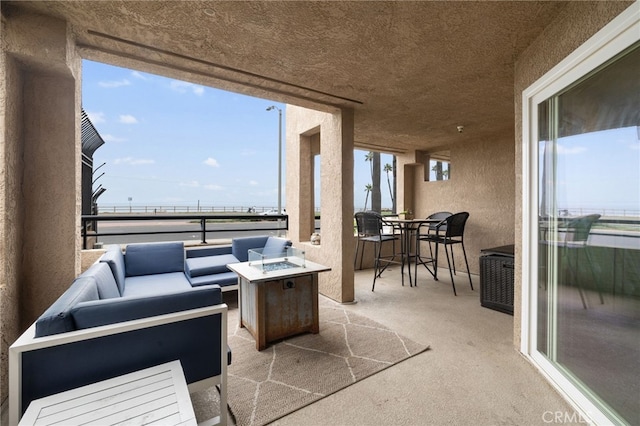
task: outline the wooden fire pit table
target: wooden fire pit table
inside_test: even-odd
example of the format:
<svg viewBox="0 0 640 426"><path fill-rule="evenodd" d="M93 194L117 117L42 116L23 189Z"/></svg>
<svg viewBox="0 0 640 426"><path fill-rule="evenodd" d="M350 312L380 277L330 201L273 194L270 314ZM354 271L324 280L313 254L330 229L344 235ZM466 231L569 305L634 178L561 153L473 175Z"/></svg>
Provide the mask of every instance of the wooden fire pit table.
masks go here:
<svg viewBox="0 0 640 426"><path fill-rule="evenodd" d="M328 271L329 267L311 262L297 256L288 256L284 255L280 257L272 257L263 260L229 264L227 267L238 274L238 306L240 313L240 326L247 328L256 341L256 350L263 350L272 342L294 335L307 332L319 333L318 302L318 273Z"/></svg>

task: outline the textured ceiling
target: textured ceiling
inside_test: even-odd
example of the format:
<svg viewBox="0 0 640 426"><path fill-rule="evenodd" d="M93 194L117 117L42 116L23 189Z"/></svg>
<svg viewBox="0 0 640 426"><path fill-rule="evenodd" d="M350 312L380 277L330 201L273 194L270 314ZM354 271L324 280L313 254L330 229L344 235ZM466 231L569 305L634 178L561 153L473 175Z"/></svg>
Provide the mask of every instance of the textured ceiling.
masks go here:
<svg viewBox="0 0 640 426"><path fill-rule="evenodd" d="M516 58L544 29L567 3L546 1L458 2L299 2L277 1L256 2L178 1L46 1L42 2L20 2L15 5L68 20L85 57L144 70L293 104L323 109L343 106L355 108L355 143L361 147L385 147L389 150L425 149L455 142L458 137L456 125L465 125L465 131L487 139L513 131L514 123L513 69Z"/></svg>

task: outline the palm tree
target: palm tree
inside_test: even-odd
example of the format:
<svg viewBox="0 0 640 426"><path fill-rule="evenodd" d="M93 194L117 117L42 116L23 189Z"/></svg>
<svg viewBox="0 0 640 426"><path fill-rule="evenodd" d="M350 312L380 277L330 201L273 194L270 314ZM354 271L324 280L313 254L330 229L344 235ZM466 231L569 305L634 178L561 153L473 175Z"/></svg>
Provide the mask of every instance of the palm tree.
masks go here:
<svg viewBox="0 0 640 426"><path fill-rule="evenodd" d="M364 207L365 212L367 210L367 206L369 195L372 190L372 185L370 184L366 184L365 187L366 195Z"/></svg>
<svg viewBox="0 0 640 426"><path fill-rule="evenodd" d="M395 205L394 199L394 195L392 189L390 181L389 173L393 171L393 168L391 164L387 163L384 166L384 172L386 172L387 179L390 196L392 203L392 205Z"/></svg>
<svg viewBox="0 0 640 426"><path fill-rule="evenodd" d="M435 173L435 181L439 181L443 180L443 173L442 175L443 170L442 166L442 162L438 161L437 160L431 170Z"/></svg>
<svg viewBox="0 0 640 426"><path fill-rule="evenodd" d="M381 211L380 177L380 152L375 152L369 151L365 156L365 161L370 162L371 180L372 184L371 195L372 201L371 210L379 212Z"/></svg>
<svg viewBox="0 0 640 426"><path fill-rule="evenodd" d="M442 166L444 166L443 162L439 161L437 161L431 170L435 173L435 177L437 181L447 180L448 178L449 171Z"/></svg>
<svg viewBox="0 0 640 426"><path fill-rule="evenodd" d="M381 193L381 187L380 183L381 179L381 155L378 151L373 153L372 168L372 182L371 205L371 210L381 213L382 204Z"/></svg>
<svg viewBox="0 0 640 426"><path fill-rule="evenodd" d="M370 169L372 180L373 183L373 164L374 152L370 151L366 154L365 155L365 161L370 163Z"/></svg>

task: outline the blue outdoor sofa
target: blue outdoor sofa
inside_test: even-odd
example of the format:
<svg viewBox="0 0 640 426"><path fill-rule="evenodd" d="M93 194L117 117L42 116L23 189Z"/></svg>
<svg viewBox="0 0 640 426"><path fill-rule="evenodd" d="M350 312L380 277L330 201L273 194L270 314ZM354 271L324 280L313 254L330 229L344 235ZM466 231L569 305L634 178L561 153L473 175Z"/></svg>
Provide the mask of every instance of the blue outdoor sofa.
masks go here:
<svg viewBox="0 0 640 426"><path fill-rule="evenodd" d="M186 251L185 274L193 287L214 284L220 285L222 291L237 290L238 286L237 275L226 267L229 264L248 261L248 250L253 249L262 249L264 254L272 253L277 254L282 252L291 245L291 241L281 238L266 236L255 236L253 237L233 238L231 245L196 248L192 248Z"/></svg>
<svg viewBox="0 0 640 426"><path fill-rule="evenodd" d="M213 249L185 250L182 242L130 244L123 253L119 246L110 246L97 262L75 279L71 285L11 346L9 352L10 424L16 424L32 400L175 360L180 360L191 393L218 384L220 391L220 423L226 423L227 366L231 361L231 352L227 345L227 305L222 302L221 286L237 286L237 277L226 268L226 264L246 260L248 248L266 248L270 250L281 250L291 243L286 240L272 237L247 237L233 240L231 246Z"/></svg>

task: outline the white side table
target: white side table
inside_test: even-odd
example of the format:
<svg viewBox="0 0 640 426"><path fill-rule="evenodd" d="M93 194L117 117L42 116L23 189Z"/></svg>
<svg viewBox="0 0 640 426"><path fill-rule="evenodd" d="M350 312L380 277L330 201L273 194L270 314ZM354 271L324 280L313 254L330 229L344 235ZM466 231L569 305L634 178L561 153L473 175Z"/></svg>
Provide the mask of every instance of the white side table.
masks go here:
<svg viewBox="0 0 640 426"><path fill-rule="evenodd" d="M34 425L63 424L69 426L79 424L101 425L106 424L120 424L143 425L155 422L165 425L197 425L196 419L182 368L179 360L164 364L42 398L32 401L21 420L19 425Z"/></svg>

